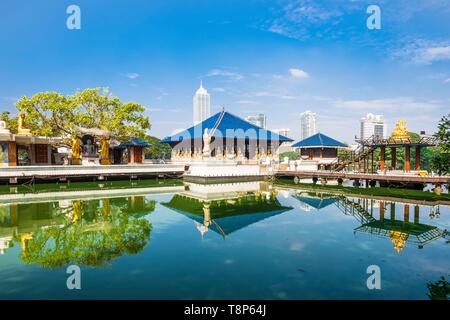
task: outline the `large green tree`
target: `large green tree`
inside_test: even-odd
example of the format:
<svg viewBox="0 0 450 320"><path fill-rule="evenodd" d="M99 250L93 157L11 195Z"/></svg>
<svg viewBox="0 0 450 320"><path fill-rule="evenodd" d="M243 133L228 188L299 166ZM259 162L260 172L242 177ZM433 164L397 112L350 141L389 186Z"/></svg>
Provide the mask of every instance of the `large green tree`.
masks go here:
<svg viewBox="0 0 450 320"><path fill-rule="evenodd" d="M144 115L145 107L140 104L133 102L123 102L117 97L111 94L107 89L101 88L90 88L68 96L55 92L44 92L38 93L30 97L23 96L16 104L17 109L26 113L26 122L33 134L47 136L60 136L67 137L68 145L71 137L76 135L76 127L91 128L98 128L111 131L111 137L123 141L135 137L142 138L146 137L147 131L150 127L150 122L148 117Z"/></svg>
<svg viewBox="0 0 450 320"><path fill-rule="evenodd" d="M144 139L151 144L152 144L152 146L148 148L146 148L145 157L148 159L170 159L171 157L171 152L172 150L170 146L166 143L161 143L159 139L155 137L149 136Z"/></svg>
<svg viewBox="0 0 450 320"><path fill-rule="evenodd" d="M298 152L294 151L286 151L288 152L284 152L279 155L279 158L282 162L286 156L290 160L299 160L300 158L300 154Z"/></svg>
<svg viewBox="0 0 450 320"><path fill-rule="evenodd" d="M4 111L0 113L0 119L1 121L5 121L8 128L12 133L17 133L17 117L11 117L11 115L9 111Z"/></svg>
<svg viewBox="0 0 450 320"><path fill-rule="evenodd" d="M442 118L438 125L438 130L434 136L439 139L441 144L437 147L437 151L434 157L433 157L431 166L433 170L437 171L441 175L445 175L450 174L450 114Z"/></svg>

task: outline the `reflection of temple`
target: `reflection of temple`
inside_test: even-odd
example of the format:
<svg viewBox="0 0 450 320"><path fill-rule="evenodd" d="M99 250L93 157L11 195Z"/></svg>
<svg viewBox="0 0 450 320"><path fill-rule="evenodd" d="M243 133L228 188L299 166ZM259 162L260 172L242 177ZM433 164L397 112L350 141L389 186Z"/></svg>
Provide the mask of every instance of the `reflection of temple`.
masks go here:
<svg viewBox="0 0 450 320"><path fill-rule="evenodd" d="M193 220L197 228L202 235L209 230L211 230L225 237L234 232L265 219L284 213L293 208L282 206L279 202L274 191L269 189L267 183L255 182L209 185L189 184L186 192L177 194L168 202L162 204L165 206L188 217Z"/></svg>
<svg viewBox="0 0 450 320"><path fill-rule="evenodd" d="M355 216L362 225L355 229L355 232L366 233L382 237L386 237L390 239L396 251L399 253L403 250L407 243L411 243L422 249L428 243L444 236L446 232L435 226L420 223L420 205L415 205L413 211L414 217L412 223L410 220L411 205L406 203L402 204L403 208L403 219L399 221L396 217L396 204L392 202L378 201L366 199L354 199L341 196L336 204L339 209L347 215ZM379 220L374 217L373 207L377 201L379 204ZM389 217L385 216L389 213Z"/></svg>
<svg viewBox="0 0 450 320"><path fill-rule="evenodd" d="M335 196L329 195L323 193L309 192L299 192L301 193L296 193L293 197L298 200L301 204L300 208L304 211L318 210L328 206L334 204L337 200Z"/></svg>
<svg viewBox="0 0 450 320"><path fill-rule="evenodd" d="M125 197L79 200L62 200L58 202L30 203L20 203L0 204L0 254L4 254L6 250L13 246L14 241L20 244L23 256L27 256L27 251L28 245L33 239L35 234L50 227L57 227L63 230L65 226L76 224L81 226L79 230L83 232L91 232L95 231L108 230L113 227L109 221L111 217L120 213L125 213L136 218L146 215L154 210L155 206L155 201L146 199L144 196L136 195Z"/></svg>
<svg viewBox="0 0 450 320"><path fill-rule="evenodd" d="M33 233L34 233L41 228L56 225L62 225L64 220L63 217L57 215L57 211L54 203L49 202L47 203L20 204L0 205L0 253L3 254L7 249L11 247L14 240L17 239L21 246L24 253L26 253L27 242L32 238Z"/></svg>

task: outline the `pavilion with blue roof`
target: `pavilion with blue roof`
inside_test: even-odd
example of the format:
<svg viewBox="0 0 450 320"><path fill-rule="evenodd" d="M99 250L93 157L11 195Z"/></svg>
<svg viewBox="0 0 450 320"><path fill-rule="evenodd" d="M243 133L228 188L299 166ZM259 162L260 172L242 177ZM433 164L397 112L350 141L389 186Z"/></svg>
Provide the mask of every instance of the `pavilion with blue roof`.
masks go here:
<svg viewBox="0 0 450 320"><path fill-rule="evenodd" d="M175 153L182 153L191 157L201 154L204 146L203 136L206 128L211 138L211 156L241 155L247 159L252 159L259 156L273 154L283 142L291 142L294 140L257 126L237 116L223 110L206 119L200 123L169 137L164 138L161 142L169 144L173 149Z"/></svg>
<svg viewBox="0 0 450 320"><path fill-rule="evenodd" d="M317 161L319 166L323 166L326 168L335 160L337 159L338 153L338 148L348 148L347 145L326 135L322 133L317 133L292 145L292 147L298 149L301 157L304 160L313 160Z"/></svg>

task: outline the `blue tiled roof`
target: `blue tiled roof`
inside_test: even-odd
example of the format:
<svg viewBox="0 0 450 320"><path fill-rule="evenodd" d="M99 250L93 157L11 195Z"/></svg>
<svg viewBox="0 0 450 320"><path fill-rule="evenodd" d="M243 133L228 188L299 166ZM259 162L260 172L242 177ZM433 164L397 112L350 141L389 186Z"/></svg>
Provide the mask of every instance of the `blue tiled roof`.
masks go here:
<svg viewBox="0 0 450 320"><path fill-rule="evenodd" d="M333 198L323 198L325 199L308 197L296 195L294 198L316 209L320 209L328 206L336 202L337 200Z"/></svg>
<svg viewBox="0 0 450 320"><path fill-rule="evenodd" d="M271 217L281 214L289 210L289 208L284 208L284 209L265 212L250 213L248 214L231 216L227 217L213 218L214 223L208 227L215 232L224 236L244 228L250 225ZM174 210L201 224L205 223L204 222L204 217L195 215L190 213L175 209L171 208Z"/></svg>
<svg viewBox="0 0 450 320"><path fill-rule="evenodd" d="M223 112L223 117L218 125L213 137L237 138L242 139L247 137L250 139L268 140L284 142L289 142L294 140L265 129L259 127L228 112ZM222 115L221 111L200 123L190 128L176 134L170 137L167 137L161 140L162 143L177 142L190 139L202 139L205 127L210 131L216 126Z"/></svg>
<svg viewBox="0 0 450 320"><path fill-rule="evenodd" d="M151 144L143 140L136 138L134 138L129 141L121 143L119 146L119 147L123 147L134 146L148 147L152 146Z"/></svg>
<svg viewBox="0 0 450 320"><path fill-rule="evenodd" d="M318 133L298 142L293 145L292 147L300 148L311 147L335 147L337 148L342 147L346 147L348 146L326 135L321 133Z"/></svg>

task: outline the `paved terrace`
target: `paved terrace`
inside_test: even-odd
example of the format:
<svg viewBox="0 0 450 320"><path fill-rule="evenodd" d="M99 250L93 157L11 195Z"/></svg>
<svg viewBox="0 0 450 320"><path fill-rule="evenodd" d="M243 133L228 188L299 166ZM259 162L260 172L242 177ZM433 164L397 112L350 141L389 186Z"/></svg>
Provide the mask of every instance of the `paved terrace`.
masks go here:
<svg viewBox="0 0 450 320"><path fill-rule="evenodd" d="M123 176L167 176L180 177L185 171L184 165L178 164L140 164L136 165L114 165L76 166L30 166L4 167L0 168L0 179L24 179L28 178L31 179L35 178L40 179L58 178L61 179L73 177L94 177Z"/></svg>
<svg viewBox="0 0 450 320"><path fill-rule="evenodd" d="M185 190L184 184L181 186L150 187L125 188L109 189L102 189L70 191L66 191L62 190L53 192L23 193L13 193L0 195L0 204L8 204L12 203L21 204L38 203L44 201L48 202L53 201L81 199L88 200L110 198L123 198L131 196L145 196L149 195L184 192Z"/></svg>
<svg viewBox="0 0 450 320"><path fill-rule="evenodd" d="M337 179L362 180L393 182L423 183L430 183L435 184L450 183L450 176L428 176L422 177L413 173L404 173L370 174L349 172L321 171L305 171L283 170L279 170L274 174L278 177L288 177L311 178Z"/></svg>

